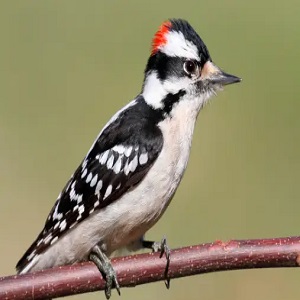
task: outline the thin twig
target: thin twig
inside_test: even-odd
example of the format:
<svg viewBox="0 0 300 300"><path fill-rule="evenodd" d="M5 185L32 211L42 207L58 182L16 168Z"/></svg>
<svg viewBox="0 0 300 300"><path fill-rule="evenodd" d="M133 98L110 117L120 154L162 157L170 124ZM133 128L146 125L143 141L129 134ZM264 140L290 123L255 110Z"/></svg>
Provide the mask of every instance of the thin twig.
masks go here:
<svg viewBox="0 0 300 300"><path fill-rule="evenodd" d="M218 271L242 269L259 268L299 267L300 260L299 256L300 250L300 237L288 237L284 238L265 239L247 240L234 240L227 242L218 241L213 243L204 244L177 249L171 251L171 260L168 273L168 278L176 278ZM30 274L4 277L0 278L0 299L38 299L53 298L99 290L103 290L105 286L105 282L95 266L91 263L87 262L81 264L59 267L43 271ZM165 257L159 258L159 253L152 253L148 254L142 254L112 259L113 266L116 271L120 286L127 287L163 280L166 265L166 261Z"/></svg>

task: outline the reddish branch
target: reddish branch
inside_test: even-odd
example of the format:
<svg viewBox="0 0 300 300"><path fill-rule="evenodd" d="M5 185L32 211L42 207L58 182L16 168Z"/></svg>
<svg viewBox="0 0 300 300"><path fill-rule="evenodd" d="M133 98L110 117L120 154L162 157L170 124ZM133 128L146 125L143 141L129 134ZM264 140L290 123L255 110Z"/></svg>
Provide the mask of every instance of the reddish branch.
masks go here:
<svg viewBox="0 0 300 300"><path fill-rule="evenodd" d="M248 240L233 240L225 243L221 241L178 249L171 251L171 260L168 275L170 278L174 278L219 271L240 269L259 268L298 267L300 262L299 254L300 252L300 237L289 237L285 238L266 239ZM0 299L38 299L51 298L100 290L104 290L105 282L96 268L92 263L87 262L85 263L69 266L60 267L31 274L4 277L0 278ZM160 259L158 253L150 253L118 258L112 260L113 265L117 273L118 279L121 287L125 287L163 280L166 265L166 261L165 257Z"/></svg>

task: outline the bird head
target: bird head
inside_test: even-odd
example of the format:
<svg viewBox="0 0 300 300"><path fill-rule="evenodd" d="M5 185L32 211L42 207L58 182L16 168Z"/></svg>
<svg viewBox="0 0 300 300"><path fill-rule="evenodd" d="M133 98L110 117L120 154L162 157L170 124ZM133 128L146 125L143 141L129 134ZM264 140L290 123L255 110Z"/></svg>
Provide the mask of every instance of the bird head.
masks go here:
<svg viewBox="0 0 300 300"><path fill-rule="evenodd" d="M197 33L187 21L179 19L172 19L163 23L155 35L152 42L151 54L145 70L145 76L142 93L147 103L154 108L164 110L168 108L167 112L171 112L170 104L173 106L180 101L184 100L189 101L191 105L195 104L198 111L205 104L208 99L225 85L232 84L242 80L238 77L225 73L213 63L207 47Z"/></svg>

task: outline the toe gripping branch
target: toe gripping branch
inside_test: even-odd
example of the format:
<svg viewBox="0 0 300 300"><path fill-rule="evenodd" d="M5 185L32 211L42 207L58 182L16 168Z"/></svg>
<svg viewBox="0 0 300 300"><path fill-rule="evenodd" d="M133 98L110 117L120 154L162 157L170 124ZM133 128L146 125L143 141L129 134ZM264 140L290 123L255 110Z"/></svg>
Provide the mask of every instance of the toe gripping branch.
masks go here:
<svg viewBox="0 0 300 300"><path fill-rule="evenodd" d="M153 252L160 252L160 257L161 259L164 254L165 256L167 261L165 270L164 274L165 278L165 284L168 290L170 287L170 279L168 276L169 267L170 263L170 248L168 247L166 238L164 237L160 242L148 241L142 241L143 248L152 249Z"/></svg>
<svg viewBox="0 0 300 300"><path fill-rule="evenodd" d="M105 293L106 299L110 299L111 295L111 290L115 287L120 296L120 287L117 278L115 270L113 268L111 263L109 259L97 244L93 249L89 256L89 260L93 262L101 273L103 277L106 281L105 289ZM165 278L165 285L169 290L170 284L170 278L168 277L168 273L170 262L170 250L167 244L166 238L163 238L160 242L146 241L142 240L142 246L145 248L150 249L154 252L160 252L160 259L164 254L167 261L165 270L164 274Z"/></svg>
<svg viewBox="0 0 300 300"><path fill-rule="evenodd" d="M99 246L95 246L89 256L90 261L91 261L96 265L98 269L101 273L103 277L106 281L105 292L106 299L109 299L111 296L111 290L114 286L120 296L120 287L118 282L117 279L116 273L112 266L112 265L108 257L101 250Z"/></svg>

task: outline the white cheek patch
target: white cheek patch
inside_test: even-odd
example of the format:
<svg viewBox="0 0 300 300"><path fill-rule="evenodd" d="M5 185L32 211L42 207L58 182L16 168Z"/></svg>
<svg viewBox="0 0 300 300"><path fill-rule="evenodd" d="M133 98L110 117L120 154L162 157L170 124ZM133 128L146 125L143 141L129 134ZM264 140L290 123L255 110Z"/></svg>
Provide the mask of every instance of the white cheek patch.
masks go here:
<svg viewBox="0 0 300 300"><path fill-rule="evenodd" d="M180 89L186 90L187 86L192 83L191 79L185 77L181 78L173 77L169 78L163 82L159 80L158 76L156 71L151 71L146 78L144 86L143 93L142 94L147 104L151 106L155 109L162 109L164 105L163 101L169 93L174 94L178 93Z"/></svg>
<svg viewBox="0 0 300 300"><path fill-rule="evenodd" d="M166 38L167 42L164 46L162 46L160 50L164 53L169 56L176 57L183 57L198 60L200 60L198 53L198 50L195 44L190 41L186 40L184 36L181 32L174 31L170 31L170 32L166 34Z"/></svg>
<svg viewBox="0 0 300 300"><path fill-rule="evenodd" d="M162 99L164 99L167 94L167 92L164 88L163 84L162 83L159 79L156 72L154 71L146 75L146 79L144 85L143 92L142 94L147 104L151 105L154 109L159 109L163 107Z"/></svg>

